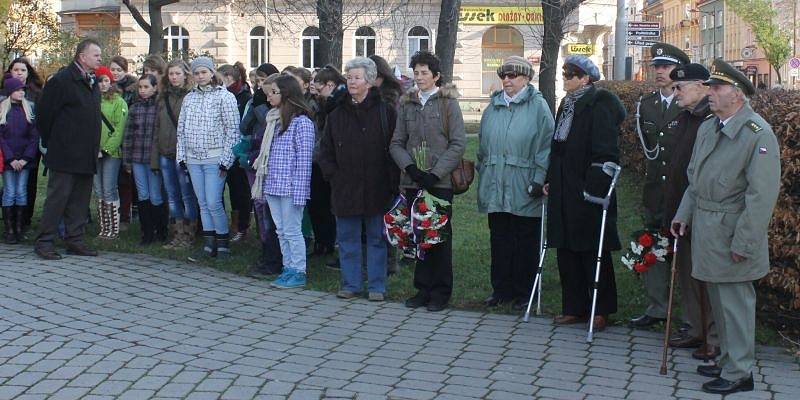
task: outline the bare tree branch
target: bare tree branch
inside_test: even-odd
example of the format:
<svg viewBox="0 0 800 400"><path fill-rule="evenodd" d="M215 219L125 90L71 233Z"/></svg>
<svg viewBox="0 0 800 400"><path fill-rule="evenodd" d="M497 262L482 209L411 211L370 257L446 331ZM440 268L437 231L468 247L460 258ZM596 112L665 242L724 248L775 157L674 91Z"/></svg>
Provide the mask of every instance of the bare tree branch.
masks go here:
<svg viewBox="0 0 800 400"><path fill-rule="evenodd" d="M133 17L140 26L146 33L151 34L151 26L143 17L139 10L135 6L130 3L130 0L122 0L122 2L127 8Z"/></svg>

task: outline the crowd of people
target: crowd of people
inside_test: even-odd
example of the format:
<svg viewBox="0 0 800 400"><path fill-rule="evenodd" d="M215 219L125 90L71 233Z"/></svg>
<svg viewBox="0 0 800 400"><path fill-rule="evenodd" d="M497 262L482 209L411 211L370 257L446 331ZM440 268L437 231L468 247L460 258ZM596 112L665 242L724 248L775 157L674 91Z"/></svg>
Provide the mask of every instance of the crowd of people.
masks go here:
<svg viewBox="0 0 800 400"><path fill-rule="evenodd" d="M244 239L254 218L262 253L254 272L273 276L276 288L294 288L306 285L308 256L339 255L329 266L341 269L340 298L351 299L365 292L370 301L385 300L389 254L383 216L400 192L413 199L422 190L449 204L455 196L451 175L465 155L466 135L456 86L443 83L440 60L424 50L410 58L414 87L403 87L383 57L357 57L346 62L342 73L332 64L316 70L263 64L249 74L240 63L218 66L209 57L166 63L159 55L145 58L140 76L129 75L128 61L117 55L104 67L99 43L87 38L78 45L74 62L54 74L45 84L26 59L13 60L4 78L0 114L4 184L2 204L6 243L19 242L30 223L40 154L49 173L48 188L34 252L45 260L61 259L53 244L60 231L69 255L96 256L83 239L93 187L97 202L98 238L113 240L126 228L135 209L140 221L141 244L161 243L167 249L191 249L198 233L203 243L189 259L229 259L232 243ZM718 59L710 71L690 61L680 49L661 43L651 49L658 90L641 98L637 122L648 163L644 197L646 228L668 232L680 240L679 269L685 327L669 344L675 347L701 347L694 356L701 359L718 358L718 364L699 366L699 374L716 378L702 389L719 394L752 389L755 300L752 281L763 276L768 268L766 229L776 200L780 173L777 142L768 124L751 109L747 99L756 89L742 73ZM618 307L611 251L622 249L616 226L617 207L609 165L620 163L619 134L627 112L616 94L593 84L602 78L596 65L586 56L568 56L562 67L565 95L554 117L542 94L533 86L534 68L526 58L511 56L496 70L504 88L491 96L480 121L477 164L477 210L488 215L492 292L483 303L490 307L510 302L516 311L526 308L543 247L555 248L562 291L562 313L553 319L559 325L590 322L599 331ZM404 302L408 308L446 309L453 290L452 238L418 253L413 281L418 293ZM644 274L650 305L644 315L629 322L633 327L647 327L665 318L666 265L660 263ZM230 222L223 197L227 183L231 213ZM605 199L605 207L585 200L590 197ZM689 243L689 231L705 240ZM451 205L441 211L452 221ZM315 238L308 254L307 236ZM452 236L451 222L442 229Z"/></svg>

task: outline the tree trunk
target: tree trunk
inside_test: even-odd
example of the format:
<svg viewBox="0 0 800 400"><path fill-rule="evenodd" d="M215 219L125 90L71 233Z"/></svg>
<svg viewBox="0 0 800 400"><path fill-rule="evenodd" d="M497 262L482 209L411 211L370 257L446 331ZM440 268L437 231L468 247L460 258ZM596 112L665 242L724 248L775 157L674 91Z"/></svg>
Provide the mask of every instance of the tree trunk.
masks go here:
<svg viewBox="0 0 800 400"><path fill-rule="evenodd" d="M320 50L318 53L317 65L322 66L326 64L331 64L340 69L342 65L343 25L342 19L343 7L343 0L317 0L317 15L319 20L320 36L319 46Z"/></svg>
<svg viewBox="0 0 800 400"><path fill-rule="evenodd" d="M555 115L556 106L555 101L555 91L557 67L561 41L564 36L563 30L564 16L568 14L563 11L559 0L542 0L544 33L542 48L542 54L540 63L539 88L548 104L550 106L551 112Z"/></svg>
<svg viewBox="0 0 800 400"><path fill-rule="evenodd" d="M442 0L441 4L436 37L435 53L440 60L441 70L441 78L442 83L448 83L452 81L453 73L454 59L456 47L458 24L459 12L461 4L461 0Z"/></svg>
<svg viewBox="0 0 800 400"><path fill-rule="evenodd" d="M780 71L780 65L775 65L771 66L773 67L776 73L777 78L777 82L778 84L782 84L782 77Z"/></svg>
<svg viewBox="0 0 800 400"><path fill-rule="evenodd" d="M164 53L163 42L163 30L162 11L161 13L162 6L151 0L148 4L148 10L150 18L149 47L148 53L151 55L160 55Z"/></svg>

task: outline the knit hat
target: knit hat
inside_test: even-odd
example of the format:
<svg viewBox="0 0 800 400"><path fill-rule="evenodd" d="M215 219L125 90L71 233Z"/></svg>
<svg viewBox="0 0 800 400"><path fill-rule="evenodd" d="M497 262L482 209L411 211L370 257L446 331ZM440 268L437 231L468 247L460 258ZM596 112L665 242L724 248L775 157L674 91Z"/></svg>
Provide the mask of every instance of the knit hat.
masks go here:
<svg viewBox="0 0 800 400"><path fill-rule="evenodd" d="M265 63L260 65L257 69L257 71L269 76L273 74L279 73L278 69L272 64L270 63Z"/></svg>
<svg viewBox="0 0 800 400"><path fill-rule="evenodd" d="M213 60L209 57L202 56L194 59L191 64L191 68L192 74L200 67L204 67L212 72L212 74L216 72Z"/></svg>
<svg viewBox="0 0 800 400"><path fill-rule="evenodd" d="M2 95L7 97L16 91L25 88L25 84L21 81L19 79L15 78L9 74L6 74L4 77Z"/></svg>
<svg viewBox="0 0 800 400"><path fill-rule="evenodd" d="M589 77L592 82L599 81L601 77L599 70L595 64L588 57L580 55L571 55L565 58L564 63L573 65L581 69Z"/></svg>
<svg viewBox="0 0 800 400"><path fill-rule="evenodd" d="M511 56L504 61L502 65L498 68L497 72L498 76L502 76L505 72L516 72L517 74L524 75L533 80L534 74L534 70L532 65L529 61L522 57L518 56Z"/></svg>
<svg viewBox="0 0 800 400"><path fill-rule="evenodd" d="M103 76L107 76L112 84L115 82L113 75L108 67L100 65L96 70L95 68L95 75L99 80L99 77Z"/></svg>

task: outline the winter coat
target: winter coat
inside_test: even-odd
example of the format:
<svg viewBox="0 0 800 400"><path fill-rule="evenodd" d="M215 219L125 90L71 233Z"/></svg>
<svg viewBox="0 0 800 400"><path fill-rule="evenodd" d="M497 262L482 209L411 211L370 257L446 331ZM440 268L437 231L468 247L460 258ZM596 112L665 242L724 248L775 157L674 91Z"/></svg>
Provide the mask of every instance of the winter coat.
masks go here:
<svg viewBox="0 0 800 400"><path fill-rule="evenodd" d="M412 88L401 97L397 122L390 148L391 155L401 170L415 163L411 152L419 146L423 140L426 142L429 156L427 163L430 172L439 178L435 188L452 189L450 174L457 166L465 151L466 139L462 113L457 99L458 91L454 85L447 83L428 99L423 108L416 88ZM401 188L419 188L418 183L414 182L408 174L403 172L400 183ZM445 125L445 115L448 121ZM445 132L446 125L449 132Z"/></svg>
<svg viewBox="0 0 800 400"><path fill-rule="evenodd" d="M176 159L179 163L190 159L201 160L218 157L220 165L229 168L235 160L232 149L240 140L239 129L240 120L235 96L221 86L210 86L203 88L197 87L188 93L184 99L179 118L177 134L177 152Z"/></svg>
<svg viewBox="0 0 800 400"><path fill-rule="evenodd" d="M237 103L237 107L239 114L239 120L241 120L244 115L248 102L251 100L252 96L249 85L243 83L235 93L229 89L229 90L235 97Z"/></svg>
<svg viewBox="0 0 800 400"><path fill-rule="evenodd" d="M123 144L123 164L128 167L134 163L141 163L150 165L157 111L156 106L155 95L147 99L142 99L131 106Z"/></svg>
<svg viewBox="0 0 800 400"><path fill-rule="evenodd" d="M383 213L387 210L394 193L398 190L399 171L389 155L389 146L396 122L396 113L394 108L383 103L377 88L371 88L365 100L355 105L348 93L340 105L328 115L322 139L318 161L324 177L331 185L333 214L340 217L349 216L375 215ZM385 110L387 130L383 129L381 121L381 107Z"/></svg>
<svg viewBox="0 0 800 400"><path fill-rule="evenodd" d="M156 101L157 111L153 141L153 146L151 153L150 165L152 169L160 169L159 157L164 156L175 160L177 143L177 125L183 101L188 91L182 87L170 86L160 93ZM172 114L171 116L165 102L169 102Z"/></svg>
<svg viewBox="0 0 800 400"><path fill-rule="evenodd" d="M120 92L122 97L125 101L128 106L132 105L138 98L138 80L135 76L131 75L126 75L123 79L114 83Z"/></svg>
<svg viewBox="0 0 800 400"><path fill-rule="evenodd" d="M33 162L36 158L36 153L38 149L39 137L35 124L27 121L24 109L20 103L12 104L6 116L6 123L0 126L0 149L2 149L5 169L12 170L10 163L16 160L25 160L27 164L24 168L29 169L35 168Z"/></svg>
<svg viewBox="0 0 800 400"><path fill-rule="evenodd" d="M316 124L320 132L324 131L327 118L327 116L335 110L338 106L342 104L344 100L350 98L345 84L343 84L336 87L333 91L330 96L326 98L319 106L318 111L315 117Z"/></svg>
<svg viewBox="0 0 800 400"><path fill-rule="evenodd" d="M76 64L72 63L55 74L48 82L36 107L36 125L42 141L42 147L47 149L44 159L47 168L64 173L94 175L96 171L96 161L99 150L101 131L101 105L100 92L96 82L91 87L89 79Z"/></svg>
<svg viewBox="0 0 800 400"><path fill-rule="evenodd" d="M241 134L250 138L250 149L247 154L248 166L252 166L259 153L266 127L266 116L270 109L270 105L266 103L249 108L241 122L240 127Z"/></svg>
<svg viewBox="0 0 800 400"><path fill-rule="evenodd" d="M272 196L291 197L294 206L304 206L310 197L311 184L312 156L315 132L314 124L307 116L303 115L292 118L286 131L281 132L280 122L276 125L269 152L267 174L264 178L263 190L264 194Z"/></svg>
<svg viewBox="0 0 800 400"><path fill-rule="evenodd" d="M497 91L491 96L489 106L485 109L481 119L476 167L478 171L477 188L478 210L483 213L503 212L525 217L537 217L541 215L542 198L534 199L528 194L527 189L533 183L543 185L548 167L548 159L554 127L554 121L549 107L541 93L529 84L524 94L507 105L504 99L504 91Z"/></svg>
<svg viewBox="0 0 800 400"><path fill-rule="evenodd" d="M113 134L104 121L103 121L100 142L100 149L114 158L122 158L121 146L125 133L128 116L128 107L126 102L120 95L115 93L112 98L108 99L103 97L101 101L101 111L106 120L110 123L114 130Z"/></svg>
<svg viewBox="0 0 800 400"><path fill-rule="evenodd" d="M547 175L549 190L547 216L548 247L567 249L578 252L598 250L602 213L602 206L587 202L584 198L584 191L596 197L605 198L612 178L592 163L601 164L610 161L618 164L620 154L618 142L620 126L626 115L624 107L616 95L604 89L592 87L575 103L573 117L568 136L564 142L552 141L549 168ZM607 217L603 249L608 250L617 250L621 248L617 230L617 215L616 196L612 195ZM561 118L563 102L556 117Z"/></svg>

